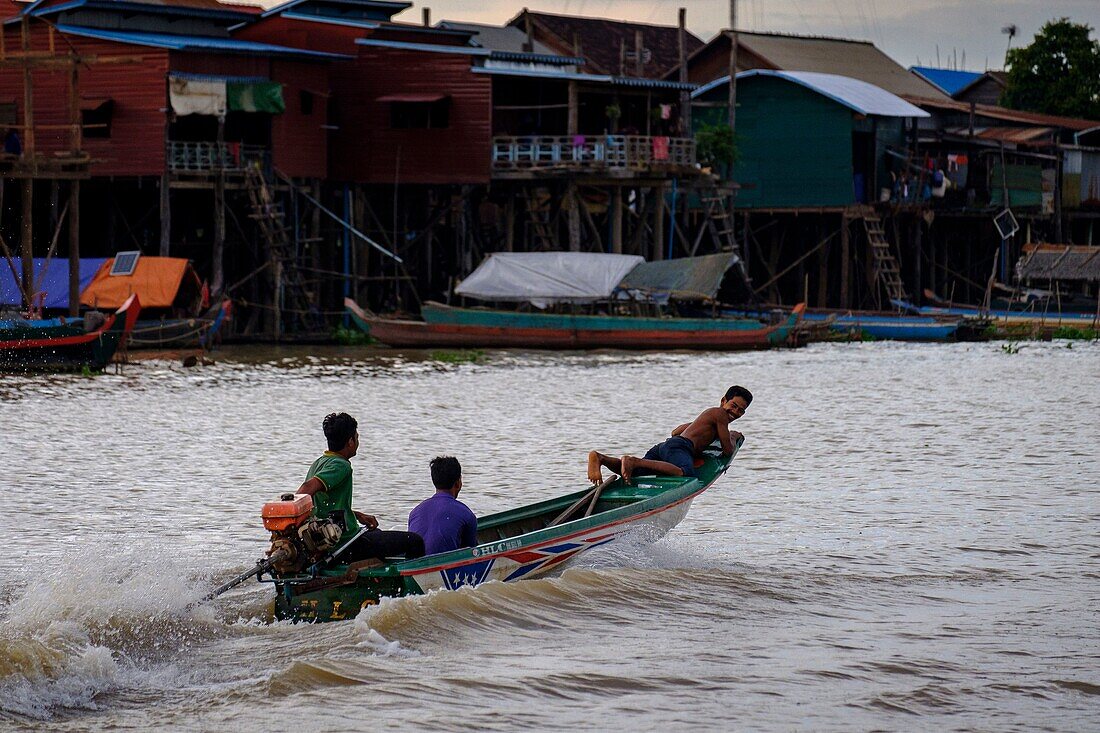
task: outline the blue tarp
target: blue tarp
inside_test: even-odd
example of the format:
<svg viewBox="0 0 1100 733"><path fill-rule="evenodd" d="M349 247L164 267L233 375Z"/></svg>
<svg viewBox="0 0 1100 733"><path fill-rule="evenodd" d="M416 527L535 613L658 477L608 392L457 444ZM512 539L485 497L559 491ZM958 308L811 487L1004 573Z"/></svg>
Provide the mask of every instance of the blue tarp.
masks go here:
<svg viewBox="0 0 1100 733"><path fill-rule="evenodd" d="M46 293L44 307L48 309L67 309L69 305L69 263L67 258L52 258L47 267L45 258L34 258L35 283L37 291ZM13 278L12 273L7 261L0 256L0 306L22 306L22 299L18 285ZM80 290L84 291L107 258L81 258L80 263ZM16 272L22 277L22 261L17 257L14 261ZM37 281L42 278L41 284Z"/></svg>

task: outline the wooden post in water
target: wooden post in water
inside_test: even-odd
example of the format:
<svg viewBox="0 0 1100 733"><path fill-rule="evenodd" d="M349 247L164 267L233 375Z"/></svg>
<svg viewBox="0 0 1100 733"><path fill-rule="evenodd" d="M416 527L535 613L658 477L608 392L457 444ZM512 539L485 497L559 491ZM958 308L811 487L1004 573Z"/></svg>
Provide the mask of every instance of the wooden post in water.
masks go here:
<svg viewBox="0 0 1100 733"><path fill-rule="evenodd" d="M840 307L846 309L851 307L849 288L851 254L850 249L850 219L845 211L841 216L841 229L840 233L841 241L840 299Z"/></svg>
<svg viewBox="0 0 1100 733"><path fill-rule="evenodd" d="M80 303L80 193L81 181L73 180L70 185L69 208L69 266L70 270L69 285L69 315L74 317L79 315Z"/></svg>
<svg viewBox="0 0 1100 733"><path fill-rule="evenodd" d="M81 183L79 179L75 179L70 183L69 204L69 315L75 317L79 315L80 303L80 191ZM70 151L75 158L82 151L82 125L79 96L79 65L74 61L70 67L69 90L69 121L71 126Z"/></svg>
<svg viewBox="0 0 1100 733"><path fill-rule="evenodd" d="M222 154L224 143L225 119L224 114L218 117L217 138L217 174L215 179L214 200L215 207L214 216L214 238L212 252L212 281L210 289L212 294L221 294L224 286L224 254L225 232L225 160Z"/></svg>
<svg viewBox="0 0 1100 733"><path fill-rule="evenodd" d="M27 301L25 305L30 310L34 294L33 241L33 180L29 175L22 180L21 215L21 239L22 279L23 288Z"/></svg>
<svg viewBox="0 0 1100 733"><path fill-rule="evenodd" d="M824 221L820 221L817 228L818 240L824 239L825 243L819 251L817 259L818 259L817 306L821 309L827 307L828 287L829 280L828 273L828 269L830 249L830 241L824 234Z"/></svg>
<svg viewBox="0 0 1100 733"><path fill-rule="evenodd" d="M170 207L170 186L171 166L170 143L170 124L173 116L168 89L168 82L166 78L165 88L166 110L164 124L164 147L165 157L164 170L161 176L160 184L159 201L160 234L159 251L160 256L165 257L170 255L171 212Z"/></svg>

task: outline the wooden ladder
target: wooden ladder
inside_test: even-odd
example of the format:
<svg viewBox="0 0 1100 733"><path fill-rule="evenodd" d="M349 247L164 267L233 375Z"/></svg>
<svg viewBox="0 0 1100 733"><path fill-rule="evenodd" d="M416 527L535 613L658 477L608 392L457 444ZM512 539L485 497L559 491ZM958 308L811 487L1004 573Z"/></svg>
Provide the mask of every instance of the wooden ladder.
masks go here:
<svg viewBox="0 0 1100 733"><path fill-rule="evenodd" d="M256 222L269 249L269 256L280 265L282 285L298 321L308 330L314 331L323 329L324 323L312 299L304 277L298 265L291 236L286 227L283 204L275 200L265 174L259 165L250 165L246 172L246 181L252 209L249 217ZM282 309L282 304L276 303L276 307Z"/></svg>
<svg viewBox="0 0 1100 733"><path fill-rule="evenodd" d="M557 239L554 235L550 204L551 198L546 189L523 187L521 191L527 214L527 229L531 246L531 251L553 251L558 250Z"/></svg>
<svg viewBox="0 0 1100 733"><path fill-rule="evenodd" d="M876 214L865 212L862 216L865 229L871 249L876 277L883 285L892 301L908 301L908 296L901 278L899 264L892 252L880 219Z"/></svg>
<svg viewBox="0 0 1100 733"><path fill-rule="evenodd" d="M708 230L719 252L731 252L737 255L736 270L740 276L748 294L753 295L754 291L734 229L734 222L729 207L730 197L722 193L715 184L701 190L700 200L703 205L706 219L705 227L701 228L691 252L692 256L696 254L703 232Z"/></svg>

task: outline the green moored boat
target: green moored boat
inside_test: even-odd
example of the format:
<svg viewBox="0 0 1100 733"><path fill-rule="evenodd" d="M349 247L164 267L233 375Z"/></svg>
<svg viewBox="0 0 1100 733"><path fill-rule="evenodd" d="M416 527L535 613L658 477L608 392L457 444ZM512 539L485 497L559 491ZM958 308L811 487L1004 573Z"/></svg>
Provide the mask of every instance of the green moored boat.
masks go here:
<svg viewBox="0 0 1100 733"><path fill-rule="evenodd" d="M709 447L696 462L697 477L639 476L630 485L615 476L597 487L479 518L478 546L406 561L370 562L348 565L319 563L294 574L260 572L260 581L273 583L276 591L274 610L276 618L307 621L333 621L353 618L363 609L383 599L474 586L491 581L509 582L543 575L591 549L619 540L628 532L649 542L663 536L685 517L692 500L712 485L728 468L733 456L722 456L717 443Z"/></svg>

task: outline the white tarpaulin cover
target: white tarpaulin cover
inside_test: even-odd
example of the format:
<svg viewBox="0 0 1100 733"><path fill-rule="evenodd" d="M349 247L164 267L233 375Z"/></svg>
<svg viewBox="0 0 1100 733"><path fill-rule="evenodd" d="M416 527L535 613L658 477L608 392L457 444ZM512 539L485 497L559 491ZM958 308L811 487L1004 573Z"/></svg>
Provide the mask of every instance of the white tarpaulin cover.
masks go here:
<svg viewBox="0 0 1100 733"><path fill-rule="evenodd" d="M631 270L644 261L643 257L634 255L570 252L534 252L530 253L494 253L457 287L455 292L459 295L489 301L528 301L540 308L559 301L590 302L609 298L619 283Z"/></svg>
<svg viewBox="0 0 1100 733"><path fill-rule="evenodd" d="M173 111L180 116L194 114L225 116L227 107L227 86L225 80L198 80L176 77L170 77L169 82L170 101Z"/></svg>

